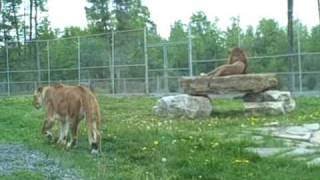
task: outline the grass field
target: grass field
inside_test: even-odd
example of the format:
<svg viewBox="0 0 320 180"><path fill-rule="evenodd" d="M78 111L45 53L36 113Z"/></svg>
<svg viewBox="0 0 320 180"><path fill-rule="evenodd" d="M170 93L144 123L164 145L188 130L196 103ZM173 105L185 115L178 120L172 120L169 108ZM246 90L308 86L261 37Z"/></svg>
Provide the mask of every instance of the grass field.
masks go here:
<svg viewBox="0 0 320 180"><path fill-rule="evenodd" d="M244 115L240 102L228 100L220 100L214 101L215 112L210 118L193 120L183 119L167 119L155 117L151 111L156 102L156 98L142 97L125 97L121 98L107 97L99 97L103 118L103 153L97 157L90 155L84 122L79 135L79 146L75 149L67 151L47 142L45 138L41 136L40 131L45 112L34 109L31 104L31 98L22 97L0 99L0 143L11 143L24 144L32 149L40 151L53 158L63 161L63 166L76 169L84 179L208 179L241 180L245 179L260 180L294 180L315 180L320 178L320 168L308 166L288 158L261 158L254 154L246 152L244 148L256 145L254 141L239 135L253 128L258 127L267 122L277 121L282 124L312 122L317 122L320 118L320 98L297 98L297 109L292 114L281 116L271 116L253 117ZM22 171L6 176L0 176L0 179L44 179L46 175Z"/></svg>

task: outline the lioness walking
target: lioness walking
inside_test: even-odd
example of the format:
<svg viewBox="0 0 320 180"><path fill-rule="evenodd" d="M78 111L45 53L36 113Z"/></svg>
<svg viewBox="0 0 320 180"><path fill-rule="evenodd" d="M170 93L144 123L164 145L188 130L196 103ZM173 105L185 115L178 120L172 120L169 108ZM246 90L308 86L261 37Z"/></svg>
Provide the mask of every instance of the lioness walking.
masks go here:
<svg viewBox="0 0 320 180"><path fill-rule="evenodd" d="M60 123L60 135L57 142L59 144L64 145L68 148L75 146L77 143L77 137L79 125L80 121L85 118L87 123L88 139L91 146L91 153L98 153L99 150L101 150L101 135L99 130L101 121L100 118L100 110L99 105L95 96L88 88L81 86L69 86L60 84L53 86L46 86L38 88L34 93L34 97L33 102L34 107L38 109L45 106L47 113L47 117L43 125L42 129L42 133L51 138L52 137L51 129L57 119ZM70 128L71 132L71 140L67 143L68 132Z"/></svg>

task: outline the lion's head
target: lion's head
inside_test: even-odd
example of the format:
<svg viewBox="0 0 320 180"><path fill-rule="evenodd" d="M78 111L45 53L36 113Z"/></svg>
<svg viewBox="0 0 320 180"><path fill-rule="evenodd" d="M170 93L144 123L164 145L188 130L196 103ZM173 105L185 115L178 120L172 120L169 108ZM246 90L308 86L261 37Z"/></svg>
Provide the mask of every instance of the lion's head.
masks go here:
<svg viewBox="0 0 320 180"><path fill-rule="evenodd" d="M228 64L232 64L239 61L244 63L246 68L248 64L247 64L248 62L246 53L240 48L233 48L231 51L228 61Z"/></svg>
<svg viewBox="0 0 320 180"><path fill-rule="evenodd" d="M36 88L38 89L34 91L33 98L33 105L36 109L40 109L42 107L44 100L44 92L43 94L44 87L38 87L40 88Z"/></svg>

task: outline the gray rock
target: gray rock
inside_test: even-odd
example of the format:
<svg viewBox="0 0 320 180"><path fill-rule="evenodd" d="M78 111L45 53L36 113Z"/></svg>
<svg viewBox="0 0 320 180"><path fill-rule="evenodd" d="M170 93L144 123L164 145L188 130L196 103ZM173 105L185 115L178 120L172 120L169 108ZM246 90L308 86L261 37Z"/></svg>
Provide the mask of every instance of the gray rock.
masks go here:
<svg viewBox="0 0 320 180"><path fill-rule="evenodd" d="M256 93L264 91L264 90L276 87L278 84L278 80L275 74L243 74L239 75L234 75L218 77L205 76L191 77L183 77L180 84L185 93L193 95L215 94L238 93Z"/></svg>
<svg viewBox="0 0 320 180"><path fill-rule="evenodd" d="M265 111L271 111L271 112L267 114L273 114L274 111L276 115L277 114L282 114L293 111L295 109L296 105L295 101L292 97L290 92L284 91L273 90L269 90L264 92L258 93L248 93L241 98L246 102L245 105L249 106L248 108L255 106L255 108L265 108ZM263 113L263 111L259 109L259 111Z"/></svg>
<svg viewBox="0 0 320 180"><path fill-rule="evenodd" d="M260 148L256 148L250 147L245 149L249 152L256 153L258 156L263 157L268 157L273 156L278 154L289 150L289 148L280 148L282 147L278 148L274 147L266 148L268 147Z"/></svg>
<svg viewBox="0 0 320 180"><path fill-rule="evenodd" d="M292 156L307 155L312 154L316 152L316 150L314 149L310 149L304 148L298 147L300 148L297 148L291 151L284 153L283 156Z"/></svg>
<svg viewBox="0 0 320 180"><path fill-rule="evenodd" d="M308 124L303 124L303 127L308 129L312 131L319 130L320 126L319 123L312 123Z"/></svg>
<svg viewBox="0 0 320 180"><path fill-rule="evenodd" d="M317 147L318 145L313 143L305 142L302 141L302 142L297 143L297 147L304 148Z"/></svg>
<svg viewBox="0 0 320 180"><path fill-rule="evenodd" d="M284 114L286 113L285 109L283 105L283 102L245 102L244 105L245 111L250 114L257 115L266 114L275 115Z"/></svg>
<svg viewBox="0 0 320 180"><path fill-rule="evenodd" d="M251 139L255 141L261 141L265 138L262 136L252 136Z"/></svg>
<svg viewBox="0 0 320 180"><path fill-rule="evenodd" d="M316 158L312 160L308 162L307 161L307 165L312 166L319 166L320 164L320 158Z"/></svg>
<svg viewBox="0 0 320 180"><path fill-rule="evenodd" d="M199 96L192 96L184 94L180 94L182 95L168 96L164 97L159 100L156 106L154 106L154 111L156 115L164 117L185 117L192 118L205 117L209 117L212 111L212 105L209 99L205 97Z"/></svg>
<svg viewBox="0 0 320 180"><path fill-rule="evenodd" d="M277 122L272 122L264 123L264 126L278 126L279 124L279 122L275 121Z"/></svg>
<svg viewBox="0 0 320 180"><path fill-rule="evenodd" d="M320 131L315 131L317 132L313 132L312 135L309 140L310 142L316 144L320 144Z"/></svg>
<svg viewBox="0 0 320 180"><path fill-rule="evenodd" d="M258 93L249 93L244 95L242 99L246 102L266 102L270 101L274 102L275 101L284 101L291 97L291 93L287 91L271 90L269 90L264 92Z"/></svg>
<svg viewBox="0 0 320 180"><path fill-rule="evenodd" d="M300 126L291 126L293 127L289 127L286 129L286 133L294 135L298 135L302 136L306 134L307 133L311 133L311 130L308 129Z"/></svg>
<svg viewBox="0 0 320 180"><path fill-rule="evenodd" d="M309 140L311 137L312 133L306 133L302 135L298 135L288 134L284 132L273 132L272 135L276 137L289 139L298 140L309 141Z"/></svg>

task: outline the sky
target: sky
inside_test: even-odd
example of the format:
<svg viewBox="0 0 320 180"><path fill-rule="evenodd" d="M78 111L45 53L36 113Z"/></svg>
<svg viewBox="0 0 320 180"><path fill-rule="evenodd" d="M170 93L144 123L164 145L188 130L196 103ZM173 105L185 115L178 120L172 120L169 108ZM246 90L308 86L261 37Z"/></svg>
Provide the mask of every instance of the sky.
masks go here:
<svg viewBox="0 0 320 180"><path fill-rule="evenodd" d="M151 18L156 24L158 33L163 37L168 37L170 32L170 28L176 20L182 20L182 22L187 24L192 14L202 10L206 14L208 19L211 21L218 17L218 27L224 29L231 24L230 18L240 16L240 27L245 28L249 25L256 27L259 21L263 18L271 18L276 20L282 26L286 26L287 22L287 0L142 0L143 5L147 6L150 12ZM75 26L86 27L86 17L84 7L87 5L86 0L48 0L48 13L50 22L53 27L62 29L67 26ZM302 23L310 28L318 24L319 22L317 7L317 0L294 0L294 18L298 18Z"/></svg>

